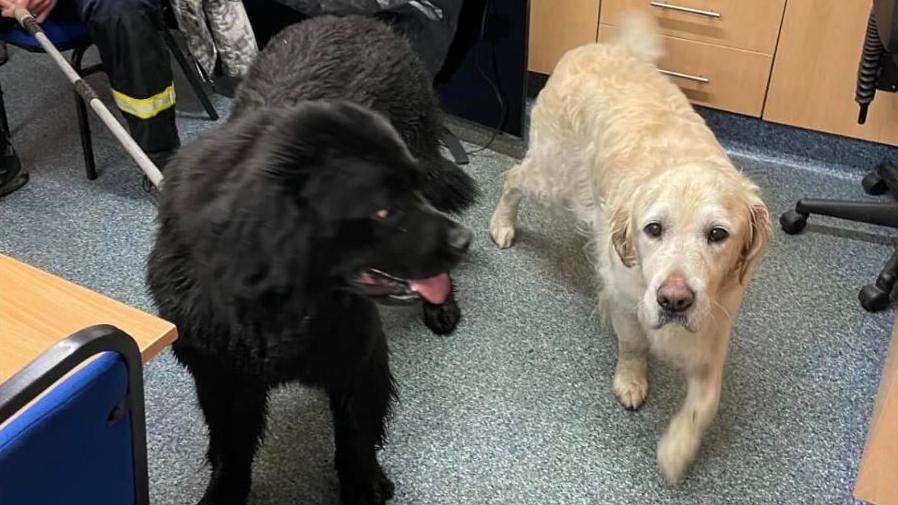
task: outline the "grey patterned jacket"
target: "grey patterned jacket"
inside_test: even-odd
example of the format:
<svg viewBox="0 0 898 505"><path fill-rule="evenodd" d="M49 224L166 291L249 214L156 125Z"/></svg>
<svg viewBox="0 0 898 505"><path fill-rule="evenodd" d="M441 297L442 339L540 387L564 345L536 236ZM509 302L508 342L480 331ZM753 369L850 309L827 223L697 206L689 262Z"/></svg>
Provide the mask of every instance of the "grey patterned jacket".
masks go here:
<svg viewBox="0 0 898 505"><path fill-rule="evenodd" d="M170 0L180 28L185 34L189 50L207 76L211 76L217 60L221 61L222 70L227 76L240 77L245 73L258 53L258 46L247 14L241 0ZM328 14L371 14L381 11L387 11L408 5L421 12L431 21L440 21L443 17L443 10L429 0L277 0L309 16Z"/></svg>
<svg viewBox="0 0 898 505"><path fill-rule="evenodd" d="M180 29L185 35L189 50L207 77L211 77L217 60L221 60L221 67L226 76L237 77L242 76L248 69L258 52L256 40L245 9L241 0L170 0Z"/></svg>

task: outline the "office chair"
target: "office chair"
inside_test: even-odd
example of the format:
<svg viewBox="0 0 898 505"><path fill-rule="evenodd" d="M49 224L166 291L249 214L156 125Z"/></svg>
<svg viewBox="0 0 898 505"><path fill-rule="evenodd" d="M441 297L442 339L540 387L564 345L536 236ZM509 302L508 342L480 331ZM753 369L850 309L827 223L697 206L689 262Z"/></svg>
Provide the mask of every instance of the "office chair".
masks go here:
<svg viewBox="0 0 898 505"><path fill-rule="evenodd" d="M86 26L80 20L51 17L41 24L47 36L60 51L72 50L71 62L73 67L80 76L86 77L103 70L102 65L98 64L87 67L82 66L83 56L92 43ZM218 120L218 115L202 86L202 81L196 68L183 53L171 33L166 22L160 29L164 40L211 120ZM87 178L94 181L97 177L86 104L75 91L76 109ZM0 40L30 52L44 52L35 38L18 26L0 29ZM0 135L11 136L3 99L2 86L0 89Z"/></svg>
<svg viewBox="0 0 898 505"><path fill-rule="evenodd" d="M62 504L149 505L142 369L140 353L133 339L113 326L99 325L80 331L58 343L0 386L0 461L0 504L53 505ZM66 375L93 357L97 357L70 375ZM28 405L48 390L47 395Z"/></svg>
<svg viewBox="0 0 898 505"><path fill-rule="evenodd" d="M898 89L898 12L896 8L897 0L875 0L869 19L857 79L856 100L859 105L858 124L865 124L868 108L878 90L894 92ZM800 199L793 210L781 214L780 223L786 234L798 234L804 229L811 214L824 215L853 221L898 228L898 203L851 201L816 199ZM857 296L864 309L871 312L883 310L889 305L891 293L898 279L898 249L896 249L874 282L863 287ZM871 195L880 195L888 192L892 198L898 200L898 166L888 161L884 161L863 178L862 185L865 192Z"/></svg>

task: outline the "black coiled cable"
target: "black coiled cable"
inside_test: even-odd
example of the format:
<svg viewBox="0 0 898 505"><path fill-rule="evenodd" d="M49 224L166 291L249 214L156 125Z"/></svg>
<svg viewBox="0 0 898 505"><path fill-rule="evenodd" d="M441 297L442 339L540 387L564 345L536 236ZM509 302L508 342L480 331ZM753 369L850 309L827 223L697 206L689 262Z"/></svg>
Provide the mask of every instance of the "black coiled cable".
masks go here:
<svg viewBox="0 0 898 505"><path fill-rule="evenodd" d="M869 105L873 101L876 91L877 81L879 77L881 58L885 50L880 39L873 11L871 11L868 21L867 29L858 74L856 89L856 101L860 107L858 119L858 124L865 124Z"/></svg>

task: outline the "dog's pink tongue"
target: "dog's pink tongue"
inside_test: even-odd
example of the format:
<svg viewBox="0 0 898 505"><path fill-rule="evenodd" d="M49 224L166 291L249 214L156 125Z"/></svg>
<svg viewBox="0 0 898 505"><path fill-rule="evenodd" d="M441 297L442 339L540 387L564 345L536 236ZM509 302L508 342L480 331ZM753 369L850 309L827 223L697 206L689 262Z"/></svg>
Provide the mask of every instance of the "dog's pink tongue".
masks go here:
<svg viewBox="0 0 898 505"><path fill-rule="evenodd" d="M418 293L429 302L433 304L441 304L445 302L449 296L451 288L450 279L447 273L442 273L432 277L421 280L414 280L408 281L410 289Z"/></svg>

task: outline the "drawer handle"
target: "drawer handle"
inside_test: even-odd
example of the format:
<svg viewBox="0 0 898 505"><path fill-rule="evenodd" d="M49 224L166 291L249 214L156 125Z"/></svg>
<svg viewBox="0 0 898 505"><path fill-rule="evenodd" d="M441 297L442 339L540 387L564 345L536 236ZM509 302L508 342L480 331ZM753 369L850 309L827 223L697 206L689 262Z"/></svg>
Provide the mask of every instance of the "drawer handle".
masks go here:
<svg viewBox="0 0 898 505"><path fill-rule="evenodd" d="M688 74L660 69L658 69L659 72L666 75L693 81L701 83L709 83L710 79L706 77Z"/></svg>
<svg viewBox="0 0 898 505"><path fill-rule="evenodd" d="M650 6L683 12L705 16L715 18L720 18L721 14L715 11L698 9L689 7L672 4L658 1L650 1Z"/></svg>

